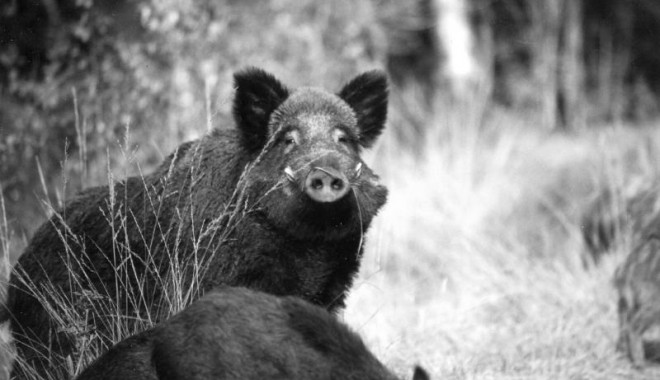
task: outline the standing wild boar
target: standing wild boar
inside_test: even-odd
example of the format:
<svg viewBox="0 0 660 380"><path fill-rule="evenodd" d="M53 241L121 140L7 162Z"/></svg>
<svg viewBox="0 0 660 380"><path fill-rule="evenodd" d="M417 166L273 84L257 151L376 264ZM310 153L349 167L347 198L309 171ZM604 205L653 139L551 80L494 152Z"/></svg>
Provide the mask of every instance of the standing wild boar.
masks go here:
<svg viewBox="0 0 660 380"><path fill-rule="evenodd" d="M120 342L96 360L78 376L77 380L120 380L127 379L162 380L297 379L336 379L387 380L396 378L367 348L360 337L325 310L295 297L277 297L243 288L223 287L212 291L175 316L151 329ZM429 377L422 368L416 367L413 380L425 380Z"/></svg>
<svg viewBox="0 0 660 380"><path fill-rule="evenodd" d="M653 326L660 326L660 239L655 236L649 236L642 239L640 243L616 270L614 283L619 295L618 306L620 333L617 345L617 349L627 355L636 366L641 366L644 362L646 357L655 356L645 352L643 336L646 331Z"/></svg>
<svg viewBox="0 0 660 380"><path fill-rule="evenodd" d="M232 107L236 129L217 129L198 140L183 144L151 174L84 191L38 229L12 273L7 305L19 359L13 373L21 379L30 370L60 378L71 371L65 364L95 338L107 345L116 336L118 321L162 320L205 291L221 284L243 286L277 295L294 295L333 311L343 306L346 294L359 267L365 232L386 200L387 190L360 157L361 150L372 145L385 127L388 93L386 76L378 70L356 76L335 95L318 88L289 89L271 75L259 69L250 69L234 74L236 92Z"/></svg>

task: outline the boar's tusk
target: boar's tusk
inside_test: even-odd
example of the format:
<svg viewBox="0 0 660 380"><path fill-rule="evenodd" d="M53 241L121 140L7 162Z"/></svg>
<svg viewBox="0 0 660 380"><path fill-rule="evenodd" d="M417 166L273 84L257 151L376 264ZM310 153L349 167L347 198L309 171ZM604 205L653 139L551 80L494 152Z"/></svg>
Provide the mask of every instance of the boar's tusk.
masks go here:
<svg viewBox="0 0 660 380"><path fill-rule="evenodd" d="M359 177L361 175L362 167L362 163L360 163L362 162L358 163L355 169L356 175L356 177Z"/></svg>
<svg viewBox="0 0 660 380"><path fill-rule="evenodd" d="M286 176L289 181L294 182L295 180L295 176L293 171L288 165L284 170L284 172Z"/></svg>

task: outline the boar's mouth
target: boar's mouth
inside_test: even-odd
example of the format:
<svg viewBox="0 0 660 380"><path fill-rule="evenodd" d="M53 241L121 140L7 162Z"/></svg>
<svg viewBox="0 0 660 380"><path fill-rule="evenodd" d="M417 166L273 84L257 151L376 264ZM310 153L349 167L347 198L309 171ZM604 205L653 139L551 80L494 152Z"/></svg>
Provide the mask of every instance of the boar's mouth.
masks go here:
<svg viewBox="0 0 660 380"><path fill-rule="evenodd" d="M338 170L324 166L313 166L300 170L295 170L288 166L284 168L281 182L282 192L273 193L262 205L268 215L268 219L277 227L286 229L290 234L300 238L320 238L324 240L334 240L350 234L359 234L364 232L372 219L386 200L387 190L377 182L377 177L360 162L345 174Z"/></svg>
<svg viewBox="0 0 660 380"><path fill-rule="evenodd" d="M295 171L290 167L285 167L284 174L287 182L284 186L289 188L288 194L290 198L296 199L301 208L298 212L302 215L309 213L315 216L321 216L331 224L339 224L354 213L359 206L357 205L353 187L356 182L356 176L351 174L351 179L341 171L328 166L313 166L306 170Z"/></svg>

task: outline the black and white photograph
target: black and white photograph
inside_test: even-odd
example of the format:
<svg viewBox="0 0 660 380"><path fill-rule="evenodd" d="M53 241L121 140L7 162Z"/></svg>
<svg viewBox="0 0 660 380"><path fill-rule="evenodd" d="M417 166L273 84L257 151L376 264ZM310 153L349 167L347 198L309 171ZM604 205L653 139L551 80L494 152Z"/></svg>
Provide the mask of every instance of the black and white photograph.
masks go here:
<svg viewBox="0 0 660 380"><path fill-rule="evenodd" d="M324 380L643 380L660 379L660 2L651 0L0 0L0 380L255 380L259 379Z"/></svg>

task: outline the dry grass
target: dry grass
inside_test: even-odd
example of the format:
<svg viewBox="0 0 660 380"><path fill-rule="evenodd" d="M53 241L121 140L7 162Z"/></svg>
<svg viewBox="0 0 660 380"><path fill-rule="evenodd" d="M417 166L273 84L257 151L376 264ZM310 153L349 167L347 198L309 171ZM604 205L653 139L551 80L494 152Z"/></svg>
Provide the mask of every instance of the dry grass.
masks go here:
<svg viewBox="0 0 660 380"><path fill-rule="evenodd" d="M393 141L385 141L373 161L392 195L370 236L361 274L349 299L344 319L364 336L374 351L403 375L410 373L411 363L418 362L426 366L437 379L647 379L660 377L660 368L634 369L614 348L617 334L616 297L611 281L613 270L627 252L624 246L604 259L600 265L587 270L582 259L585 254L579 217L587 201L606 186L625 186L636 176L650 176L657 153L644 147L648 138L658 139L651 131L621 128L571 135L549 135L536 132L522 122L505 124L495 118L483 129L459 119L441 127L450 131L449 143L429 140L416 159L396 152Z"/></svg>

